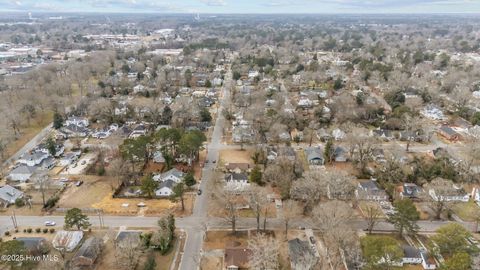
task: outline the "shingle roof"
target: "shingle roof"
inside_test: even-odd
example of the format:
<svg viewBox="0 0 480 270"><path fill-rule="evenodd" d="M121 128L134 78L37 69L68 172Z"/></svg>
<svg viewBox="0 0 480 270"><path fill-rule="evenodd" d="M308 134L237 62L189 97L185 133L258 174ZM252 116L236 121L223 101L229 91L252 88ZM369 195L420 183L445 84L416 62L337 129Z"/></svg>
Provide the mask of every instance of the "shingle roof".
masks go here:
<svg viewBox="0 0 480 270"><path fill-rule="evenodd" d="M4 201L6 201L10 203L14 203L16 199L22 197L24 193L21 191L11 186L7 185L0 188L0 199Z"/></svg>

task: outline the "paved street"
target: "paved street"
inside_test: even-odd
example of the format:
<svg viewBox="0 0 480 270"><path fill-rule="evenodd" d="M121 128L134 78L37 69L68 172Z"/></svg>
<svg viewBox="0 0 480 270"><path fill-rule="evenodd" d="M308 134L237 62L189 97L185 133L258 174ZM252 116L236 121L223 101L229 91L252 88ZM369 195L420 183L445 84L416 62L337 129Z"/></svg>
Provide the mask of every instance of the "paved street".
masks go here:
<svg viewBox="0 0 480 270"><path fill-rule="evenodd" d="M43 129L33 138L19 150L9 158L3 162L3 166L6 166L12 163L24 154L28 152L34 148L36 146L44 139L49 135L52 130L53 124L49 124L48 126Z"/></svg>

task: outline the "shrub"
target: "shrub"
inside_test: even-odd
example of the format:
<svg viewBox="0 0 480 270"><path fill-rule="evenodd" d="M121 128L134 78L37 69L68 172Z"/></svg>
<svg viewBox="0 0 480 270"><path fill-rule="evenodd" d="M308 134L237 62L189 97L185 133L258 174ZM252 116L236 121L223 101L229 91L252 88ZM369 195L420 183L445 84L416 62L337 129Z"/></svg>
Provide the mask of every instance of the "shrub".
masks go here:
<svg viewBox="0 0 480 270"><path fill-rule="evenodd" d="M15 201L15 205L18 207L23 207L25 204L24 200L21 198L17 198Z"/></svg>
<svg viewBox="0 0 480 270"><path fill-rule="evenodd" d="M9 236L10 234L10 232L9 231L5 231L4 235L5 233L5 236Z"/></svg>
<svg viewBox="0 0 480 270"><path fill-rule="evenodd" d="M49 229L50 233L54 233L55 231L55 229L53 228L51 228Z"/></svg>
<svg viewBox="0 0 480 270"><path fill-rule="evenodd" d="M23 232L26 233L28 231L25 229L23 229Z"/></svg>
<svg viewBox="0 0 480 270"><path fill-rule="evenodd" d="M58 196L54 196L54 197L49 198L45 204L44 207L44 209L49 209L54 207L57 202L58 202L59 198Z"/></svg>
<svg viewBox="0 0 480 270"><path fill-rule="evenodd" d="M27 233L32 233L32 228L28 228L27 231Z"/></svg>
<svg viewBox="0 0 480 270"><path fill-rule="evenodd" d="M18 233L20 231L17 229L15 229L15 233Z"/></svg>
<svg viewBox="0 0 480 270"><path fill-rule="evenodd" d="M48 231L47 227L46 229L45 227L42 231L43 233L47 233Z"/></svg>
<svg viewBox="0 0 480 270"><path fill-rule="evenodd" d="M36 228L35 231L36 233L40 233L41 232L41 228Z"/></svg>

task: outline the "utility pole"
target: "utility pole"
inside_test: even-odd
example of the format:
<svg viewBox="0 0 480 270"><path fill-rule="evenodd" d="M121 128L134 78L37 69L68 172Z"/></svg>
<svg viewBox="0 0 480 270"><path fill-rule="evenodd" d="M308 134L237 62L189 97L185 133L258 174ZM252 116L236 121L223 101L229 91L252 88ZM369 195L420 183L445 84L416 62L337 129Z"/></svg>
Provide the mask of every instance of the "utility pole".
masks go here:
<svg viewBox="0 0 480 270"><path fill-rule="evenodd" d="M12 211L12 215L11 217L13 225L15 229L15 231L18 227L17 221L16 218L15 213L16 212Z"/></svg>

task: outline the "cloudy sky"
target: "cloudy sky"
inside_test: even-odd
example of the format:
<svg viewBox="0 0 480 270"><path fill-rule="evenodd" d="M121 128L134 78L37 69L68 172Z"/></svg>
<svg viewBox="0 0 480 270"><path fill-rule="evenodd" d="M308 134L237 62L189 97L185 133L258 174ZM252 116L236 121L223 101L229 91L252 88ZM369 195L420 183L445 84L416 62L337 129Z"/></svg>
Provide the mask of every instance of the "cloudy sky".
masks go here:
<svg viewBox="0 0 480 270"><path fill-rule="evenodd" d="M150 0L0 0L0 11L30 11L81 12L143 12L166 13L280 13L480 13L480 0L158 0L154 1Z"/></svg>

